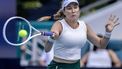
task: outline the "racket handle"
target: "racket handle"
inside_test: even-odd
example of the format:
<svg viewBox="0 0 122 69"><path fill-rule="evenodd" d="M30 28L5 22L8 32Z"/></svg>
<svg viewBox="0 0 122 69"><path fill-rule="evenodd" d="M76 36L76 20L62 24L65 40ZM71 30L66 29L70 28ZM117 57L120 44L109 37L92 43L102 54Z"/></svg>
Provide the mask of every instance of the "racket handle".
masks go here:
<svg viewBox="0 0 122 69"><path fill-rule="evenodd" d="M43 32L43 35L46 36L53 36L53 32Z"/></svg>

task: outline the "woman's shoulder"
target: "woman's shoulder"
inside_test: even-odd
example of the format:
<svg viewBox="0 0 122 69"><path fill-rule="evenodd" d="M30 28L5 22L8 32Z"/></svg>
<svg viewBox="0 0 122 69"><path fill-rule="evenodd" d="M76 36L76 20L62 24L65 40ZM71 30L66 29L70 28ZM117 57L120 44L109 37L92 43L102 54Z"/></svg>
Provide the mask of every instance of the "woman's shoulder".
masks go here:
<svg viewBox="0 0 122 69"><path fill-rule="evenodd" d="M56 20L58 21L54 21L54 25L57 24L55 25L59 24L57 25L61 24L60 20Z"/></svg>
<svg viewBox="0 0 122 69"><path fill-rule="evenodd" d="M55 21L52 27L54 28L61 29L62 29L62 25L60 21L58 20L56 21Z"/></svg>

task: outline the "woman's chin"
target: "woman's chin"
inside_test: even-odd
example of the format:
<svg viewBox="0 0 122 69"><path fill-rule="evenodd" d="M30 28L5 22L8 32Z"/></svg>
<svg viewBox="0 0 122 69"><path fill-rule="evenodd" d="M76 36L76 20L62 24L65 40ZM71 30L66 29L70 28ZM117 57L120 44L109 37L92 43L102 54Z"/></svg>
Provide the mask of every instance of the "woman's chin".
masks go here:
<svg viewBox="0 0 122 69"><path fill-rule="evenodd" d="M79 19L75 17L73 17L69 20L74 20L72 21Z"/></svg>

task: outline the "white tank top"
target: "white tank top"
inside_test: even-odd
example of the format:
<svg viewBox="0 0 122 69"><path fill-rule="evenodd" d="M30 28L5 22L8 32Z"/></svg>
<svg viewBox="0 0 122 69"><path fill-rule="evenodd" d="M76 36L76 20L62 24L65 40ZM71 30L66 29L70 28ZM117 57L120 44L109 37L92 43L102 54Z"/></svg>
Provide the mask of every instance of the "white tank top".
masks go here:
<svg viewBox="0 0 122 69"><path fill-rule="evenodd" d="M62 20L58 21L61 23L62 27L63 28L61 33L58 39L55 41L53 47L54 45L54 56L62 59L69 60L79 60L81 56L81 49L84 45L85 44L87 39L86 33L87 29L86 31L86 26L84 22L85 21L80 21L78 20L79 25L78 28L74 29L69 26L63 18Z"/></svg>
<svg viewBox="0 0 122 69"><path fill-rule="evenodd" d="M96 51L92 51L89 53L89 57L88 58L86 67L101 67L99 68L103 67L102 68L108 67L112 67L112 62L107 50L103 49L99 49Z"/></svg>

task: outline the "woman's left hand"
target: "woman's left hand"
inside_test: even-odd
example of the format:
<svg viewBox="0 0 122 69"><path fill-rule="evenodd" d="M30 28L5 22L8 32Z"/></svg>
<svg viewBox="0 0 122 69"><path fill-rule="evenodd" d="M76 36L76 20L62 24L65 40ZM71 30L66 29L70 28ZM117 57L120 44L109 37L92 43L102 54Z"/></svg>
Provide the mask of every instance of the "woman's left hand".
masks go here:
<svg viewBox="0 0 122 69"><path fill-rule="evenodd" d="M106 32L112 32L114 28L115 27L121 23L118 23L119 18L114 15L110 15L109 19L105 27L106 28Z"/></svg>

